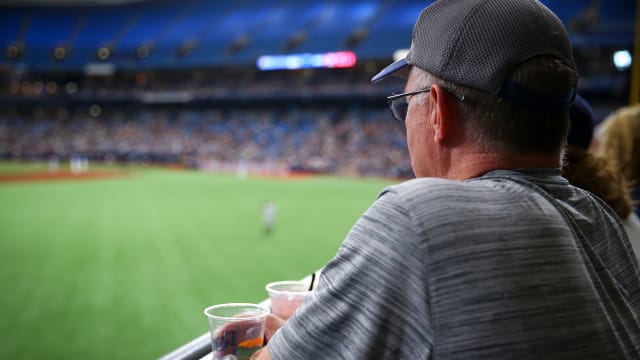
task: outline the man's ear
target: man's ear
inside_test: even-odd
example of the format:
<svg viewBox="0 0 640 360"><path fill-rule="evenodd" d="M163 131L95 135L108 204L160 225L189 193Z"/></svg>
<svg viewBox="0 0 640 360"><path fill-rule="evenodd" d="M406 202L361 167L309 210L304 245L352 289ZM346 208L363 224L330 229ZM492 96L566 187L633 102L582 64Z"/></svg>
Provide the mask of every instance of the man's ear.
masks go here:
<svg viewBox="0 0 640 360"><path fill-rule="evenodd" d="M431 107L432 112L431 115L431 121L434 137L434 141L437 143L443 143L447 137L452 132L453 120L453 112L454 110L451 97L444 88L437 84L433 84L429 93L431 99L431 103L435 105Z"/></svg>

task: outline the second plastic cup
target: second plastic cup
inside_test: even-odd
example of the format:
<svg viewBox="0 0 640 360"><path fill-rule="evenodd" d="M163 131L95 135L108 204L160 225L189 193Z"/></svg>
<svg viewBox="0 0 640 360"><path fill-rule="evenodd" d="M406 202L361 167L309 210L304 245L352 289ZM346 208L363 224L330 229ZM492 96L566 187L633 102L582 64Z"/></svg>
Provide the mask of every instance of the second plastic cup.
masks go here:
<svg viewBox="0 0 640 360"><path fill-rule="evenodd" d="M307 295L311 293L309 290L309 285L299 281L279 281L277 282L273 282L266 285L266 291L268 292L271 303L271 313L285 320L289 318L303 302Z"/></svg>

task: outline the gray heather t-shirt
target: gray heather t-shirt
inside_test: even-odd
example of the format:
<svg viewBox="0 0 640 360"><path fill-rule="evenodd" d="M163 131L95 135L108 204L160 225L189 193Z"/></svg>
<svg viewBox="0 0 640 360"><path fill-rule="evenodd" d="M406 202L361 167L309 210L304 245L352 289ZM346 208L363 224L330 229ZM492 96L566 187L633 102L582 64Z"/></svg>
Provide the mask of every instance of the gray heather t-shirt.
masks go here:
<svg viewBox="0 0 640 360"><path fill-rule="evenodd" d="M640 271L620 222L603 202L584 191L570 186L557 169L541 170L497 171L464 182L430 178L415 179L384 190L378 199L355 224L332 261L327 264L316 290L269 342L269 350L274 360L295 359L316 360L333 359L640 359Z"/></svg>

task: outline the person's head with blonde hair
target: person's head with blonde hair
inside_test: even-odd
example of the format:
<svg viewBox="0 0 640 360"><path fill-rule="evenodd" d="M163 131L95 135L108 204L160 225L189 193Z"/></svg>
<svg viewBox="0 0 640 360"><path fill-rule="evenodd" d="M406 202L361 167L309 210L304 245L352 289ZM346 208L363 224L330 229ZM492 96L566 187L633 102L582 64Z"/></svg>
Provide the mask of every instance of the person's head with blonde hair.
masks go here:
<svg viewBox="0 0 640 360"><path fill-rule="evenodd" d="M598 145L597 150L598 154L606 158L609 163L614 167L614 170L622 174L628 185L635 187L640 186L640 105L636 105L621 108L607 117L602 124L598 132Z"/></svg>
<svg viewBox="0 0 640 360"><path fill-rule="evenodd" d="M565 178L573 185L592 192L606 202L616 213L622 219L626 219L633 210L632 203L627 184L621 173L608 164L607 160L588 151L593 137L594 116L593 109L585 99L578 95L570 111L570 130L567 140L567 147L562 171Z"/></svg>

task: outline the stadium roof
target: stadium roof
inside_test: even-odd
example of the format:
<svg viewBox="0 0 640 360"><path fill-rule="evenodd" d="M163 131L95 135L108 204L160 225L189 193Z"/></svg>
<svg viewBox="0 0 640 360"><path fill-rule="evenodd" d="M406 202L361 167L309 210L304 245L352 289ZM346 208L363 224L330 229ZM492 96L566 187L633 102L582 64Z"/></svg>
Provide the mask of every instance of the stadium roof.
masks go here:
<svg viewBox="0 0 640 360"><path fill-rule="evenodd" d="M5 0L0 3L0 7L7 6L5 7L20 6L57 6L80 5L86 6L89 5L116 5L128 3L141 2L150 0Z"/></svg>

